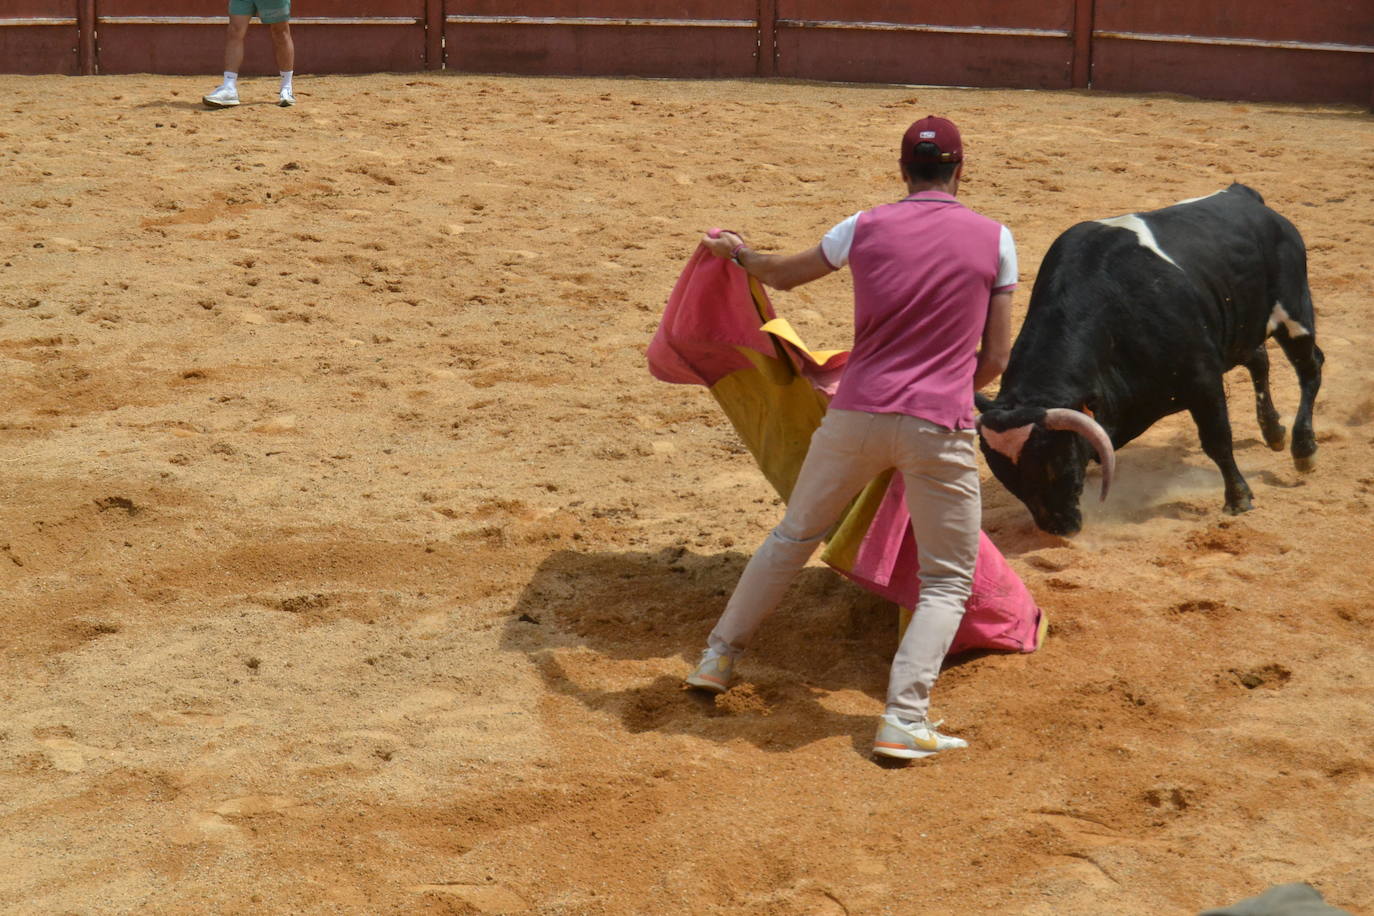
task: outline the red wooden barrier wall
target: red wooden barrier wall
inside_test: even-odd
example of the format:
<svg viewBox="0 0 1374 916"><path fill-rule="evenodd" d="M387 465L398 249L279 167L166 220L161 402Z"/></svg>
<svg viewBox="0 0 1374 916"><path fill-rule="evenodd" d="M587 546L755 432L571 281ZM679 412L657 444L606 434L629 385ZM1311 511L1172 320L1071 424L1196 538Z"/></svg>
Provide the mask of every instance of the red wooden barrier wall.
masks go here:
<svg viewBox="0 0 1374 916"><path fill-rule="evenodd" d="M291 19L299 69L308 72L361 72L422 70L426 65L426 27L427 0L298 0L294 8L303 12ZM97 0L98 70L103 73L216 73L221 69L227 18L225 0L181 0L177 4L159 0ZM243 69L245 73L271 73L276 69L268 30L255 24L249 31Z"/></svg>
<svg viewBox="0 0 1374 916"><path fill-rule="evenodd" d="M0 4L0 72L39 74L47 73L74 74L82 72L80 51L79 0L3 0Z"/></svg>
<svg viewBox="0 0 1374 916"><path fill-rule="evenodd" d="M697 77L745 77L757 73L758 31L758 0L504 0L448 0L445 19L446 65L457 70L511 72L534 74L583 74Z"/></svg>
<svg viewBox="0 0 1374 916"><path fill-rule="evenodd" d="M1221 98L1374 104L1374 0L1066 0L964 0L957 4L925 0L758 0L298 0L293 26L301 72L373 72L449 68L461 71L551 75L629 75L691 78L769 76L830 80L1052 89L1074 87L1133 92L1165 91ZM0 73L215 73L221 68L226 3L220 0L0 0ZM271 72L275 67L265 28L250 30L244 72Z"/></svg>
<svg viewBox="0 0 1374 916"><path fill-rule="evenodd" d="M852 0L841 5L828 0L777 0L776 47L777 72L781 76L833 80L1054 89L1073 86L1075 0L964 0L960 3L912 2L900 3L889 0Z"/></svg>
<svg viewBox="0 0 1374 916"><path fill-rule="evenodd" d="M1245 0L1096 0L1092 53L1093 87L1116 91L1168 91L1222 98L1349 102L1374 105L1374 3L1369 0L1303 0L1299 2L1264 2Z"/></svg>

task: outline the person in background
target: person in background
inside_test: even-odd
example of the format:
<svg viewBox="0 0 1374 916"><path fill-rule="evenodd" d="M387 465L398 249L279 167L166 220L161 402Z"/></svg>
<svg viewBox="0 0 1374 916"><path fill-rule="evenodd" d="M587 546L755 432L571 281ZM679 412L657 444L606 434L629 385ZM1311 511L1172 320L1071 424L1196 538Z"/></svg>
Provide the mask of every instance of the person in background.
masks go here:
<svg viewBox="0 0 1374 916"><path fill-rule="evenodd" d="M282 107L289 107L295 104L293 86L294 46L290 28L290 0L228 0L229 21L225 52L223 83L211 93L203 97L204 105L213 108L225 108L240 105L237 86L238 74L244 55L244 42L252 16L257 15L261 22L269 26L281 79L278 104Z"/></svg>

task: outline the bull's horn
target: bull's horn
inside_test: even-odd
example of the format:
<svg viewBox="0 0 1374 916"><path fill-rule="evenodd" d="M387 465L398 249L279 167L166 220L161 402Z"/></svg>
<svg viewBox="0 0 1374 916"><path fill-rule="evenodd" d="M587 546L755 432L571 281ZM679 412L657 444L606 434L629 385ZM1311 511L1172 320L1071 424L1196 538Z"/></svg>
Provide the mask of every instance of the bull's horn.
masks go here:
<svg viewBox="0 0 1374 916"><path fill-rule="evenodd" d="M1033 429L1033 424L1027 424L1002 431L998 431L984 425L979 422L978 431L988 446L1005 456L1015 464L1019 459L1020 454Z"/></svg>
<svg viewBox="0 0 1374 916"><path fill-rule="evenodd" d="M1115 466L1115 454L1110 438L1104 429L1092 418L1086 414L1077 410L1065 408L1053 408L1046 411L1044 424L1047 429L1072 431L1081 435L1089 441L1095 449L1103 469L1103 476L1100 500L1105 501L1113 477Z"/></svg>

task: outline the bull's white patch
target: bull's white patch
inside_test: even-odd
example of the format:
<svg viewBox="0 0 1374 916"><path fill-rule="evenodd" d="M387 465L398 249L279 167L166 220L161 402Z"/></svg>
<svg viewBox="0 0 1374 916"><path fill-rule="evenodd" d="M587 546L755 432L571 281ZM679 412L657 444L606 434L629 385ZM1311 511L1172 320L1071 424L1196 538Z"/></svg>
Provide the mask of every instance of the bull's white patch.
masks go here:
<svg viewBox="0 0 1374 916"><path fill-rule="evenodd" d="M1285 327L1291 339L1308 335L1312 332L1289 316L1280 302L1276 302L1267 324L1266 334L1271 334L1281 325Z"/></svg>
<svg viewBox="0 0 1374 916"><path fill-rule="evenodd" d="M1178 202L1175 206L1205 200L1220 194L1226 193L1226 189L1222 189L1207 195L1186 199Z"/></svg>
<svg viewBox="0 0 1374 916"><path fill-rule="evenodd" d="M1019 456L1027 441L1033 428L1031 423L1004 431L997 431L981 425L978 430L989 446L1015 463L1019 462Z"/></svg>
<svg viewBox="0 0 1374 916"><path fill-rule="evenodd" d="M1126 229L1136 234L1141 246L1150 250L1169 263L1182 270L1181 266L1160 248L1149 226L1136 214L1127 215L1097 220L1102 225Z"/></svg>

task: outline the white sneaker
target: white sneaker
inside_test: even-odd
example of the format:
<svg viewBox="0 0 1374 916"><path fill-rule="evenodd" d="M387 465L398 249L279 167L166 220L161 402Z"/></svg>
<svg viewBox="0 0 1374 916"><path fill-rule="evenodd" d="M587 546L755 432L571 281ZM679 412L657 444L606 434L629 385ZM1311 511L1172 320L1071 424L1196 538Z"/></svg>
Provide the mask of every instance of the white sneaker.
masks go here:
<svg viewBox="0 0 1374 916"><path fill-rule="evenodd" d="M292 89L288 88L283 88L280 93L278 105L281 107L292 107L296 102Z"/></svg>
<svg viewBox="0 0 1374 916"><path fill-rule="evenodd" d="M206 106L212 108L224 108L238 106L240 102L236 89L222 84L210 94L203 97L203 101Z"/></svg>
<svg viewBox="0 0 1374 916"><path fill-rule="evenodd" d="M900 759L916 759L930 756L940 751L968 747L968 742L960 738L940 734L936 729L941 723L918 722L908 723L891 714L882 714L873 746L873 754Z"/></svg>
<svg viewBox="0 0 1374 916"><path fill-rule="evenodd" d="M700 661L695 669L685 680L686 685L716 693L722 693L729 689L733 676L734 657L726 655L720 655L708 648L703 653Z"/></svg>

